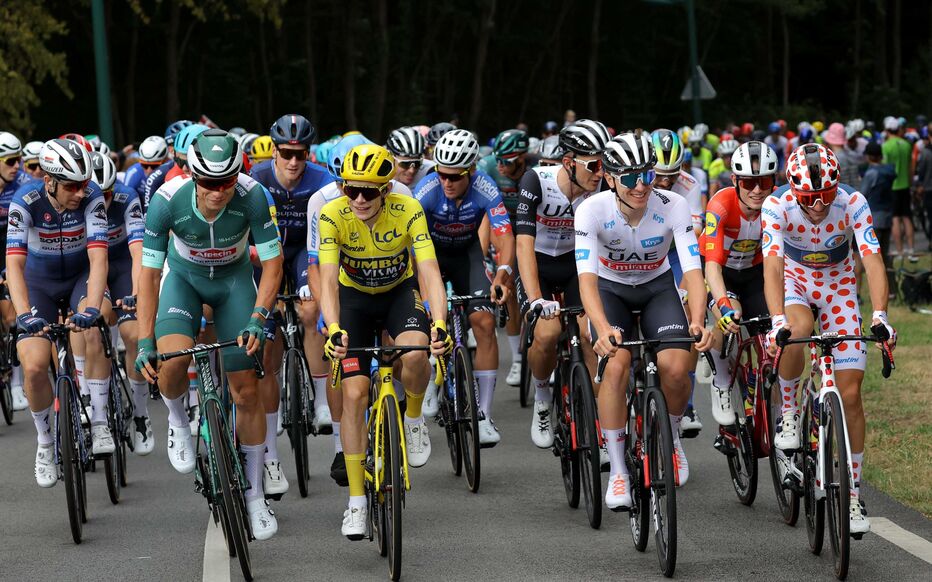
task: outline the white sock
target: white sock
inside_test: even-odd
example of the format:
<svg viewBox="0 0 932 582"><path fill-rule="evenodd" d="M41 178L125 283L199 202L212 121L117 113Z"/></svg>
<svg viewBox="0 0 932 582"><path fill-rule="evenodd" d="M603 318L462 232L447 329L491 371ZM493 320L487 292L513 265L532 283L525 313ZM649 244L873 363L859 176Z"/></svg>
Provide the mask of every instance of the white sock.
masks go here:
<svg viewBox="0 0 932 582"><path fill-rule="evenodd" d="M22 368L18 365L12 368L11 386L14 388L23 388L24 384Z"/></svg>
<svg viewBox="0 0 932 582"><path fill-rule="evenodd" d="M675 445L678 445L680 442L679 430L681 421L683 416L679 415L668 414L670 420L672 436L673 436L673 441Z"/></svg>
<svg viewBox="0 0 932 582"><path fill-rule="evenodd" d="M863 459L864 455L863 451L859 453L851 453L851 454L853 485L851 492L852 496L860 496L860 492L861 476L863 468Z"/></svg>
<svg viewBox="0 0 932 582"><path fill-rule="evenodd" d="M532 374L532 378L535 388L535 401L551 402L553 395L552 388L548 379L541 380Z"/></svg>
<svg viewBox="0 0 932 582"><path fill-rule="evenodd" d="M312 381L314 393L314 405L315 411L325 409L329 410L329 405L327 399L326 386L329 375L326 374L322 375L312 375Z"/></svg>
<svg viewBox="0 0 932 582"><path fill-rule="evenodd" d="M491 419L491 409L495 388L497 376L497 370L476 370L474 374L478 389L479 408L485 415L486 419Z"/></svg>
<svg viewBox="0 0 932 582"><path fill-rule="evenodd" d="M507 339L512 352L512 362L517 363L521 362L520 345L520 335L508 335Z"/></svg>
<svg viewBox="0 0 932 582"><path fill-rule="evenodd" d="M605 437L607 450L609 455L610 463L610 475L620 474L628 475L628 470L625 463L624 455L624 451L626 436L626 428L614 430L612 429L603 429L603 433Z"/></svg>
<svg viewBox="0 0 932 582"><path fill-rule="evenodd" d="M74 356L75 369L81 395L91 395L84 376L85 362L85 357L79 356Z"/></svg>
<svg viewBox="0 0 932 582"><path fill-rule="evenodd" d="M335 455L336 454L343 452L343 448L340 433L341 422L332 422L333 431L334 451Z"/></svg>
<svg viewBox="0 0 932 582"><path fill-rule="evenodd" d="M405 413L404 418L404 423L413 425L414 424L421 424L425 423L423 415L416 418L412 418L406 415Z"/></svg>
<svg viewBox="0 0 932 582"><path fill-rule="evenodd" d="M366 499L366 495L360 496L349 496L348 508L351 509L355 508L360 509L366 507L367 502Z"/></svg>
<svg viewBox="0 0 932 582"><path fill-rule="evenodd" d="M792 411L795 415L799 413L799 406L797 402L798 382L798 378L787 380L779 376L779 380L781 395L783 400L782 405L782 412Z"/></svg>
<svg viewBox="0 0 932 582"><path fill-rule="evenodd" d="M247 503L251 501L264 496L263 481L263 475L264 465L262 461L262 457L264 453L265 445L261 444L255 445L249 445L241 444L240 448L245 457L245 466L244 468L250 487L245 493L245 499Z"/></svg>
<svg viewBox="0 0 932 582"><path fill-rule="evenodd" d="M170 426L177 428L190 426L184 402L185 394L174 399L170 399L163 395L162 396L163 401L166 405L169 411L168 420Z"/></svg>
<svg viewBox="0 0 932 582"><path fill-rule="evenodd" d="M265 413L267 429L266 432L264 461L266 462L278 460L277 444L277 426L278 412Z"/></svg>
<svg viewBox="0 0 932 582"><path fill-rule="evenodd" d="M102 380L98 379L87 379L86 381L90 391L92 408L91 423L95 425L107 424L107 411L110 377Z"/></svg>
<svg viewBox="0 0 932 582"><path fill-rule="evenodd" d="M715 386L723 389L728 387L730 382L730 372L731 364L730 357L728 362L721 360L721 351L713 347L710 350L711 355L716 365L716 369L713 375L713 383Z"/></svg>
<svg viewBox="0 0 932 582"><path fill-rule="evenodd" d="M144 380L138 380L128 379L132 390L134 407L134 417L148 417L149 384Z"/></svg>
<svg viewBox="0 0 932 582"><path fill-rule="evenodd" d="M37 432L37 441L39 445L49 445L53 443L49 418L53 406L49 406L48 408L35 412L31 412Z"/></svg>

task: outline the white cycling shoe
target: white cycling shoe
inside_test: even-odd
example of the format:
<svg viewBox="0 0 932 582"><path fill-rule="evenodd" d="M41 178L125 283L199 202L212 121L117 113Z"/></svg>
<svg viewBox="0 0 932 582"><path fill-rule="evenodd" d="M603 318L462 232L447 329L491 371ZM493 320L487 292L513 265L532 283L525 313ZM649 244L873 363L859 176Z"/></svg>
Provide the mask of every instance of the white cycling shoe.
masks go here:
<svg viewBox="0 0 932 582"><path fill-rule="evenodd" d="M194 470L196 462L190 427L174 427L169 424L167 442L167 453L170 461L174 469L180 473L185 474L189 474Z"/></svg>
<svg viewBox="0 0 932 582"><path fill-rule="evenodd" d="M684 449L681 443L674 441L674 454L673 458L674 464L674 469L676 472L676 487L684 486L687 482L689 477L689 466Z"/></svg>
<svg viewBox="0 0 932 582"><path fill-rule="evenodd" d="M422 413L425 418L435 418L439 411L439 402L438 387L432 378L428 383L422 407Z"/></svg>
<svg viewBox="0 0 932 582"><path fill-rule="evenodd" d="M420 467L426 465L431 453L431 445L426 422L422 420L420 422L414 423L403 422L404 428L408 462L411 467Z"/></svg>
<svg viewBox="0 0 932 582"><path fill-rule="evenodd" d="M28 401L25 395L23 386L11 386L12 404L13 411L21 411L28 408Z"/></svg>
<svg viewBox="0 0 932 582"><path fill-rule="evenodd" d="M366 505L361 507L347 508L344 512L344 517L341 529L341 533L349 539L354 541L363 540L366 534L368 513Z"/></svg>
<svg viewBox="0 0 932 582"><path fill-rule="evenodd" d="M95 456L110 454L115 451L115 444L109 426L104 423L99 425L93 425L91 429L92 443L92 454Z"/></svg>
<svg viewBox="0 0 932 582"><path fill-rule="evenodd" d="M277 519L264 498L260 497L246 502L246 507L249 517L251 530L255 539L261 541L270 539L277 533L278 527Z"/></svg>
<svg viewBox="0 0 932 582"><path fill-rule="evenodd" d="M549 402L539 401L535 400L531 426L531 435L533 443L540 448L546 449L553 446L554 436L551 419L551 408Z"/></svg>
<svg viewBox="0 0 932 582"><path fill-rule="evenodd" d="M55 463L53 445L38 445L35 462L35 476L38 485L43 488L49 488L55 486L59 479L58 472L58 468Z"/></svg>
<svg viewBox="0 0 932 582"><path fill-rule="evenodd" d="M621 473L610 476L607 490L605 496L605 502L607 507L612 510L621 510L630 508L632 504L632 498L629 483L629 476Z"/></svg>
<svg viewBox="0 0 932 582"><path fill-rule="evenodd" d="M849 533L853 535L862 535L870 532L870 522L867 516L864 508L861 504L858 496L851 496L850 500L849 517Z"/></svg>
<svg viewBox="0 0 932 582"><path fill-rule="evenodd" d="M328 406L322 406L314 410L314 417L312 422L317 434L327 435L333 433L331 412Z"/></svg>
<svg viewBox="0 0 932 582"><path fill-rule="evenodd" d="M497 428L490 418L484 418L478 421L479 442L482 448L491 448L498 444L501 440L501 436Z"/></svg>
<svg viewBox="0 0 932 582"><path fill-rule="evenodd" d="M792 451L800 448L800 441L798 427L799 416L790 410L783 413L779 432L777 430L774 440L774 445L778 448L785 451Z"/></svg>
<svg viewBox="0 0 932 582"><path fill-rule="evenodd" d="M274 497L279 498L289 490L289 483L283 472L279 461L264 461L263 482L265 497Z"/></svg>
<svg viewBox="0 0 932 582"><path fill-rule="evenodd" d="M732 425L736 423L735 414L731 401L731 388L720 388L713 382L711 385L711 405L714 419L719 425L726 426Z"/></svg>
<svg viewBox="0 0 932 582"><path fill-rule="evenodd" d="M519 385L521 381L521 361L516 361L512 363L512 364L508 374L506 378L506 383L507 385L515 387Z"/></svg>
<svg viewBox="0 0 932 582"><path fill-rule="evenodd" d="M146 417L134 417L134 428L133 437L134 445L133 450L136 455L143 456L150 454L154 449L154 437L150 419L147 415Z"/></svg>

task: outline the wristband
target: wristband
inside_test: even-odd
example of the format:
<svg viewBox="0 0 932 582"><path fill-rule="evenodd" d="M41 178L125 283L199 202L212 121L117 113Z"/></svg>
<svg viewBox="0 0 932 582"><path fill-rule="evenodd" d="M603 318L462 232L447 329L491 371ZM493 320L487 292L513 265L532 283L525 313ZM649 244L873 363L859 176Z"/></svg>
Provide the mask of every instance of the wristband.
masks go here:
<svg viewBox="0 0 932 582"><path fill-rule="evenodd" d="M513 275L513 271L511 266L506 264L507 265L501 265L497 267L497 271L506 271L509 276Z"/></svg>
<svg viewBox="0 0 932 582"><path fill-rule="evenodd" d="M733 310L733 307L728 297L724 296L716 301L716 305L721 312L723 309L723 307L727 307L728 309Z"/></svg>
<svg viewBox="0 0 932 582"><path fill-rule="evenodd" d="M335 322L328 325L328 335L330 336L342 330L341 329L340 324Z"/></svg>
<svg viewBox="0 0 932 582"><path fill-rule="evenodd" d="M435 320L433 323L433 327L447 331L446 322L443 320Z"/></svg>
<svg viewBox="0 0 932 582"><path fill-rule="evenodd" d="M262 306L258 306L254 308L252 313L258 315L263 319L268 319L270 314L269 310Z"/></svg>
<svg viewBox="0 0 932 582"><path fill-rule="evenodd" d="M872 315L872 319L877 319L884 323L888 323L888 317L886 311L873 311Z"/></svg>

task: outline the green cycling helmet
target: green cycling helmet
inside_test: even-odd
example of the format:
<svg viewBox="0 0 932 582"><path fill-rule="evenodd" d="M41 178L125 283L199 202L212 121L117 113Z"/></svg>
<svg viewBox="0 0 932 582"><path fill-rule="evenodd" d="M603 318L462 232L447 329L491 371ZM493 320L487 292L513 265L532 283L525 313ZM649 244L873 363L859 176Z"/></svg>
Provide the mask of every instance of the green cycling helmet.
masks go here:
<svg viewBox="0 0 932 582"><path fill-rule="evenodd" d="M218 179L228 178L239 174L242 167L243 157L241 147L235 137L222 130L216 129L209 129L196 138L189 148L187 162L193 176L197 178Z"/></svg>
<svg viewBox="0 0 932 582"><path fill-rule="evenodd" d="M683 163L685 150L681 140L677 132L667 129L658 129L651 133L651 140L657 160L654 170L659 174L667 174L678 173Z"/></svg>
<svg viewBox="0 0 932 582"><path fill-rule="evenodd" d="M518 129L512 129L501 132L495 139L493 145L493 155L503 157L527 152L529 148L529 140L526 132Z"/></svg>

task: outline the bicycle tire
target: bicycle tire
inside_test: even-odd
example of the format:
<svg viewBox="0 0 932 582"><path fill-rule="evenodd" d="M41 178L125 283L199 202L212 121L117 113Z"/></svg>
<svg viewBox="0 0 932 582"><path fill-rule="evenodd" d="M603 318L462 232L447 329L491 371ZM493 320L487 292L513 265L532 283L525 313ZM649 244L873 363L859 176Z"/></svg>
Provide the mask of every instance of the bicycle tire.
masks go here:
<svg viewBox="0 0 932 582"><path fill-rule="evenodd" d="M775 419L779 418L782 405L780 398L780 392L777 382L767 388L769 412L768 417L768 436L771 444L768 457L773 485L778 506L784 523L792 527L797 523L800 511L800 494L785 486L778 456L781 452L773 445L776 433L776 424Z"/></svg>
<svg viewBox="0 0 932 582"><path fill-rule="evenodd" d="M526 325L522 325L521 329L520 340L522 348L521 353L521 381L518 387L519 397L519 401L521 408L526 408L531 401L530 396L531 378L531 374L527 356L528 348L526 344L527 338L526 336L527 332Z"/></svg>
<svg viewBox="0 0 932 582"><path fill-rule="evenodd" d="M826 508L828 531L834 558L834 572L837 579L844 580L848 574L850 555L850 520L849 516L850 494L850 474L848 464L848 452L841 399L837 393L827 393L824 401L826 422L824 433L826 437L823 456L826 494Z"/></svg>
<svg viewBox="0 0 932 582"><path fill-rule="evenodd" d="M385 508L385 534L390 578L395 582L401 577L402 557L402 532L404 496L405 483L402 464L403 454L401 449L402 441L398 419L398 409L394 396L388 395L382 402L381 420L383 424L382 432L387 438L386 446L382 450L385 455L384 466L388 471L384 476L381 494Z"/></svg>
<svg viewBox="0 0 932 582"><path fill-rule="evenodd" d="M455 376L446 377L442 386L438 386L439 412L443 425L454 475L459 476L462 474L463 465L462 460L462 452L459 441L460 437L456 424L455 400L448 398L449 390L455 390ZM449 371L449 363L447 368Z"/></svg>
<svg viewBox="0 0 932 582"><path fill-rule="evenodd" d="M128 459L127 448L134 451L132 430L130 429L133 416L133 409L131 397L127 384L125 374L119 366L114 363L111 375L111 391L115 390L119 391L119 398L115 398L122 414L117 418L120 438L117 448L120 458L120 487L126 487L128 483L127 463ZM125 397L126 405L122 405Z"/></svg>
<svg viewBox="0 0 932 582"><path fill-rule="evenodd" d="M469 351L462 346L457 346L454 350L454 374L457 393L457 400L460 408L456 424L461 455L468 489L475 494L479 489L481 478L481 446L479 440L478 420L479 414L477 389Z"/></svg>
<svg viewBox="0 0 932 582"><path fill-rule="evenodd" d="M368 431L368 447L366 461L366 467L373 478L365 480L365 485L370 514L370 536L374 534L380 556L385 557L388 550L385 526L385 504L380 490L375 489L375 483L377 475L376 469L375 448L376 438L383 437L379 447L383 451L385 446L384 435L375 421L374 417L376 412L374 408L375 398L374 393L369 400L373 407L368 410L371 420ZM383 463L379 462L379 467L383 467Z"/></svg>
<svg viewBox="0 0 932 582"><path fill-rule="evenodd" d="M745 415L744 423L740 422L740 417L735 425L738 454L726 456L727 462L732 481L733 487L740 502L747 506L752 505L756 497L758 481L757 458L752 436L753 414L748 417L745 413L744 403L747 393L745 370L739 367L737 377L732 388L732 402L741 409L735 411L737 415ZM740 395L740 400L734 397Z"/></svg>
<svg viewBox="0 0 932 582"><path fill-rule="evenodd" d="M807 537L811 553L820 555L823 545L825 521L825 498L818 499L815 494L817 471L817 452L810 442L810 436L813 431L813 400L808 391L807 387L809 380L804 385L804 397L806 401L801 419L800 433L803 446L802 452L799 456L803 465L803 502L806 521Z"/></svg>
<svg viewBox="0 0 932 582"><path fill-rule="evenodd" d="M0 380L0 407L4 420L7 425L12 425L14 413L12 401L12 394L10 384L4 380Z"/></svg>
<svg viewBox="0 0 932 582"><path fill-rule="evenodd" d="M206 409L211 450L216 464L215 468L220 488L220 501L226 514L228 529L233 547L244 577L248 581L252 580L251 562L248 546L250 532L248 528L243 495L244 484L238 483L238 476L235 471L234 457L237 453L231 446L230 434L226 427L226 423L216 401L210 400L202 404Z"/></svg>
<svg viewBox="0 0 932 582"><path fill-rule="evenodd" d="M554 427L554 449L560 459L561 473L568 505L572 508L578 508L580 497L580 478L579 457L576 451L572 451L571 428L566 419L567 413L565 408L566 404L563 394L563 373L559 364L555 371L555 381L553 387L554 396L552 416L551 421Z"/></svg>
<svg viewBox="0 0 932 582"><path fill-rule="evenodd" d="M115 424L111 416L109 423L115 446L114 452L109 454L104 457L104 464L108 497L113 505L119 504L120 500L120 466L118 450L117 438L115 434Z"/></svg>
<svg viewBox="0 0 932 582"><path fill-rule="evenodd" d="M81 428L77 423L76 404L74 400L75 391L71 379L66 376L60 376L57 381L57 389L59 397L57 422L60 441L60 459L66 490L66 498L71 534L74 542L79 545L82 540L82 525L86 520L82 507L84 494L82 490L81 477L83 470L77 433L81 433Z"/></svg>
<svg viewBox="0 0 932 582"><path fill-rule="evenodd" d="M309 477L307 435L305 424L307 405L304 395L303 387L307 377L302 378L301 360L299 355L292 350L288 350L285 355L284 370L285 389L289 404L288 409L290 420L288 431L295 462L295 468L300 496L305 499L308 495L308 485Z"/></svg>
<svg viewBox="0 0 932 582"><path fill-rule="evenodd" d="M675 571L677 551L676 480L673 458L674 452L672 432L668 411L662 392L657 388L647 389L645 413L646 450L649 460L651 509L655 531L654 537L660 568L665 577L672 577Z"/></svg>
<svg viewBox="0 0 932 582"><path fill-rule="evenodd" d="M642 431L638 429L638 398L633 395L633 387L629 392L628 418L627 425L627 437L625 443L625 454L626 464L629 471L629 484L632 494L632 503L629 513L629 526L636 551L642 552L646 550L648 539L650 496L649 491L645 486L642 453Z"/></svg>
<svg viewBox="0 0 932 582"><path fill-rule="evenodd" d="M592 529L599 529L602 521L602 493L600 447L600 437L596 419L596 407L593 389L587 367L581 362L573 365L571 374L572 384L571 384L577 447L580 470L580 480L589 524Z"/></svg>

